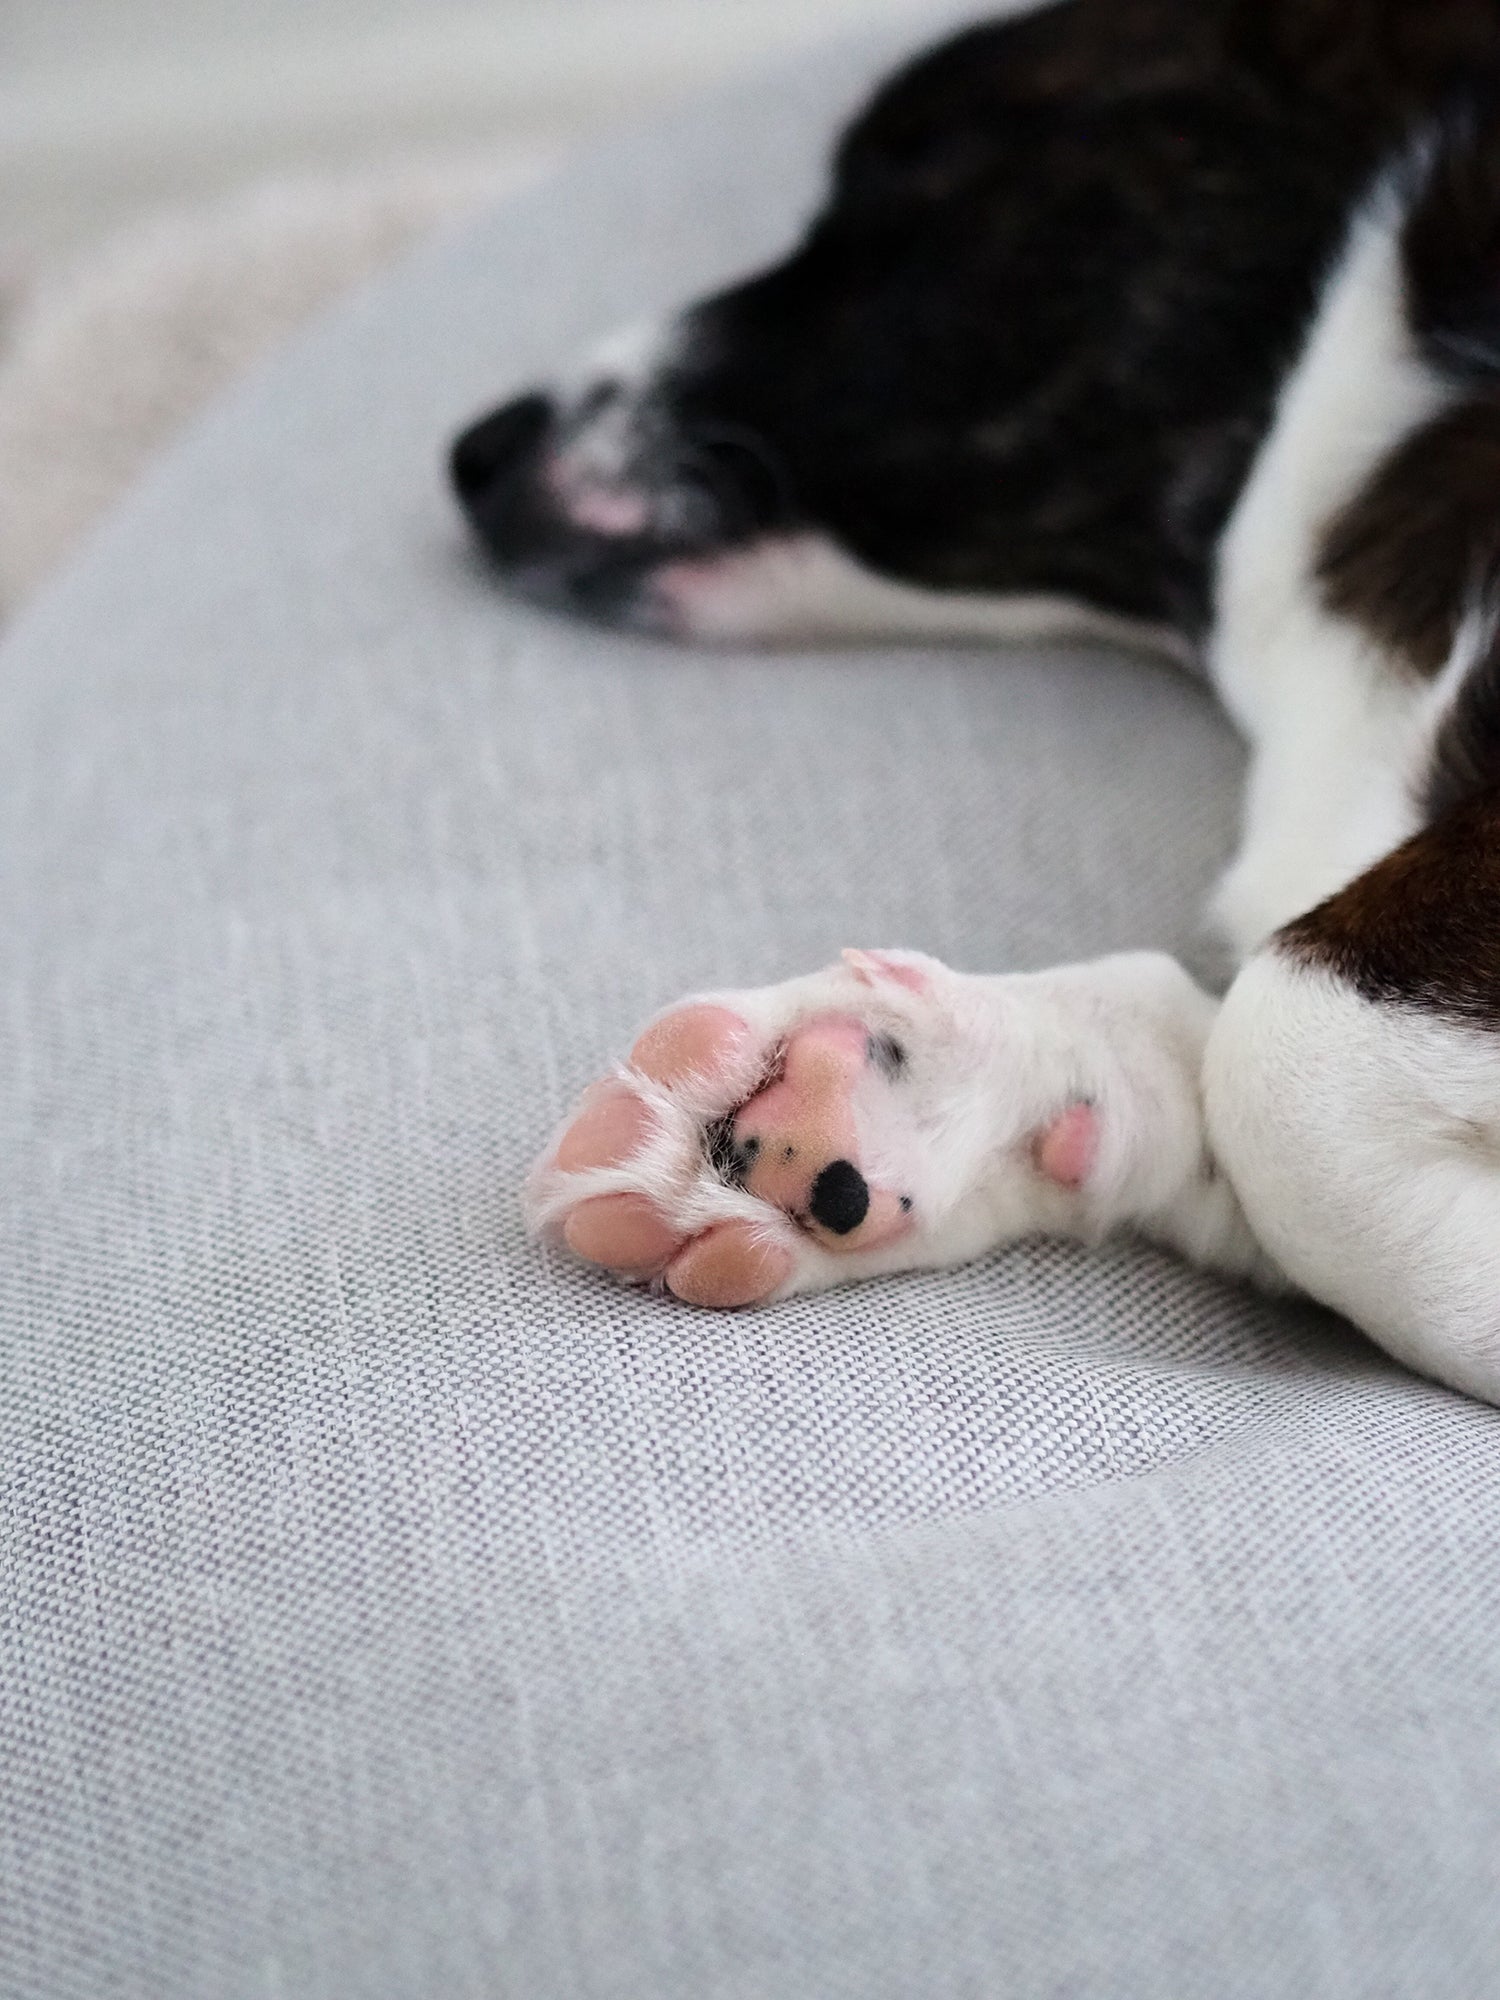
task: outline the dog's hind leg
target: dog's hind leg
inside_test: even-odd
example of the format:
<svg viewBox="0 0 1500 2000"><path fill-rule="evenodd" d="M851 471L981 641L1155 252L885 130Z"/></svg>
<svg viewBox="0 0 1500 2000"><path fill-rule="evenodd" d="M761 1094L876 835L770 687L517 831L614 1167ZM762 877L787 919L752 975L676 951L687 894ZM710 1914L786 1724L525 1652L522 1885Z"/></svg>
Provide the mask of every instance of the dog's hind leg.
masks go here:
<svg viewBox="0 0 1500 2000"><path fill-rule="evenodd" d="M1400 1359L1460 1389L1500 1402L1500 650L1495 637L1500 591L1500 324L1489 274L1500 207L1500 136L1463 120L1435 138L1404 206L1392 196L1362 221L1227 542L1218 677L1255 750L1245 848L1221 891L1219 908L1242 954L1274 932L1232 987L1210 1042L1204 1077L1210 1141L1265 1249L1298 1285L1346 1314Z"/></svg>
<svg viewBox="0 0 1500 2000"><path fill-rule="evenodd" d="M1274 931L1353 880L1432 817L1423 789L1432 747L1488 627L1478 608L1500 603L1500 314L1492 278L1500 209L1500 120L1454 116L1429 135L1420 153L1394 169L1358 217L1221 546L1211 664L1217 688L1252 747L1243 847L1216 897L1218 923L1241 961Z"/></svg>
<svg viewBox="0 0 1500 2000"><path fill-rule="evenodd" d="M1500 1402L1500 794L1499 790L1454 810L1331 900L1287 929L1250 963L1231 990L1210 1042L1204 1079L1210 1139L1264 1247L1299 1286L1340 1311L1408 1365L1469 1393Z"/></svg>
<svg viewBox="0 0 1500 2000"><path fill-rule="evenodd" d="M1409 324L1402 240L1405 215L1394 191L1387 190L1359 217L1221 547L1211 669L1217 689L1252 748L1241 847L1214 900L1215 923L1241 963L1272 931L1337 890L1419 827L1418 764L1429 737L1429 686L1399 645L1393 645L1327 575L1331 538L1386 464L1427 425L1441 420L1454 392L1418 347Z"/></svg>

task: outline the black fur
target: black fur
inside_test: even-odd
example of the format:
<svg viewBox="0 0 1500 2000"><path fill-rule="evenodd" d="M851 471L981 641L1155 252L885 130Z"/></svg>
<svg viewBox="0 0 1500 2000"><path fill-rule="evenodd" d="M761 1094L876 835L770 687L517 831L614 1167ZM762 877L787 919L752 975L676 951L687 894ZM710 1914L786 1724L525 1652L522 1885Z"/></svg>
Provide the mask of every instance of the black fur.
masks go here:
<svg viewBox="0 0 1500 2000"><path fill-rule="evenodd" d="M811 1217L832 1233L841 1236L850 1234L864 1222L870 1207L869 1189L864 1177L850 1161L839 1159L822 1170L813 1186L809 1206Z"/></svg>
<svg viewBox="0 0 1500 2000"><path fill-rule="evenodd" d="M535 395L509 406L458 442L453 475L471 520L511 580L567 607L640 621L654 571L670 557L729 551L772 533L814 528L885 577L956 593L1059 595L1199 638L1209 625L1216 548L1358 206L1388 180L1407 207L1402 240L1407 316L1419 353L1452 390L1450 404L1402 442L1328 526L1318 577L1328 607L1366 630L1399 672L1438 675L1475 617L1490 635L1440 729L1423 786L1424 832L1282 935L1285 947L1328 965L1368 994L1500 1025L1500 0L1064 0L1037 13L963 34L894 77L840 146L827 208L791 258L686 315L668 368L631 407L625 474L632 491L664 499L628 538L579 529L547 481L598 406L569 411ZM812 1208L833 1230L856 1226L863 1184L838 1162L819 1181ZM747 1171L726 1128L710 1147L726 1179Z"/></svg>
<svg viewBox="0 0 1500 2000"><path fill-rule="evenodd" d="M895 76L841 144L828 206L792 258L690 314L678 364L656 387L639 442L640 478L694 497L641 537L615 541L571 528L534 474L538 451L577 418L557 409L544 439L534 398L521 405L525 420L471 432L454 454L459 493L484 541L521 587L576 608L630 617L652 568L667 558L742 546L771 531L815 527L883 575L952 592L1055 593L1199 636L1208 618L1213 553L1357 198L1462 72L1471 74L1495 34L1496 0L1065 0L1028 17L971 30Z"/></svg>
<svg viewBox="0 0 1500 2000"><path fill-rule="evenodd" d="M1500 392L1470 395L1416 431L1397 448L1329 527L1318 572L1325 601L1335 613L1359 623L1396 659L1431 677L1446 666L1464 621L1478 605L1493 601L1500 581Z"/></svg>
<svg viewBox="0 0 1500 2000"><path fill-rule="evenodd" d="M1470 1027L1500 1032L1500 790L1492 786L1443 812L1434 822L1335 896L1279 933L1280 947L1306 962L1327 969L1376 1004L1408 1006L1459 1021Z"/></svg>
<svg viewBox="0 0 1500 2000"><path fill-rule="evenodd" d="M1362 624L1393 658L1428 676L1444 670L1466 625L1476 620L1491 632L1438 734L1422 796L1424 815L1433 821L1500 786L1500 558L1500 93L1476 72L1427 125L1399 173L1410 205L1401 236L1407 315L1415 341L1431 367L1452 386L1452 403L1402 442L1330 526L1319 569L1325 600L1335 612Z"/></svg>
<svg viewBox="0 0 1500 2000"><path fill-rule="evenodd" d="M1423 798L1425 813L1431 821L1489 795L1500 795L1500 637L1492 637L1468 675L1437 736ZM1493 926L1500 931L1500 911L1492 912Z"/></svg>
<svg viewBox="0 0 1500 2000"><path fill-rule="evenodd" d="M794 521L816 524L878 573L953 591L1054 593L1198 633L1207 619L1210 559L1372 155L1360 137L1281 99L1212 46L1166 52L1135 71L1085 60L1100 8L1076 6L969 35L896 78L842 146L831 204L797 256L694 315L686 363L666 387L674 424L692 438L727 424L758 437L783 468ZM1055 84L1048 59L1064 34L1081 45Z"/></svg>
<svg viewBox="0 0 1500 2000"><path fill-rule="evenodd" d="M1405 226L1403 245L1408 291L1407 305L1413 332L1431 363L1458 385L1481 387L1500 383L1500 81L1492 76L1474 76L1434 120L1417 151L1415 165L1420 187Z"/></svg>

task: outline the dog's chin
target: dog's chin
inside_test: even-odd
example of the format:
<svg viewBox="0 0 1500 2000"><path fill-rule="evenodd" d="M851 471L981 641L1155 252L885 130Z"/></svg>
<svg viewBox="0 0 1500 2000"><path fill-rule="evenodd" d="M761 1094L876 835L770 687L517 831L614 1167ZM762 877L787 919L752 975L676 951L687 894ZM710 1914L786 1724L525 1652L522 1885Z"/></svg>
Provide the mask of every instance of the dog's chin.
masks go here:
<svg viewBox="0 0 1500 2000"><path fill-rule="evenodd" d="M856 636L877 636L884 622L877 605L880 584L824 535L808 531L766 535L739 546L671 559L655 567L648 582L649 597L658 630L697 644L762 644L831 641Z"/></svg>
<svg viewBox="0 0 1500 2000"><path fill-rule="evenodd" d="M559 556L515 562L496 555L492 559L507 592L540 608L589 623L672 643L704 645L763 644L818 635L816 620L801 621L792 602L778 595L777 577L795 573L798 554L789 539L778 538L742 548L640 559L624 548L603 552L589 545Z"/></svg>
<svg viewBox="0 0 1500 2000"><path fill-rule="evenodd" d="M690 637L678 627L669 605L659 600L653 588L650 571L608 562L585 565L541 560L518 562L494 561L502 588L512 597L537 608L577 622L662 640L678 641Z"/></svg>
<svg viewBox="0 0 1500 2000"><path fill-rule="evenodd" d="M524 548L506 540L485 542L486 552L502 587L515 598L570 618L668 642L709 644L779 637L788 626L776 597L779 544L764 543L733 549L664 550L649 537L603 535L597 528L557 523L545 537L532 534Z"/></svg>

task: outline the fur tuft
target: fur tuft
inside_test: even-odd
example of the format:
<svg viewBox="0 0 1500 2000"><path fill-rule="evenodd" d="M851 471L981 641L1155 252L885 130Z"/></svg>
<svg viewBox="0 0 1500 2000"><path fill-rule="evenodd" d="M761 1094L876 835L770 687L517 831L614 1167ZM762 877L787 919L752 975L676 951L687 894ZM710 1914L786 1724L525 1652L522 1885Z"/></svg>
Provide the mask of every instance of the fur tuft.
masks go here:
<svg viewBox="0 0 1500 2000"><path fill-rule="evenodd" d="M1484 637L1473 662L1437 734L1425 787L1423 806L1432 820L1500 791L1500 616L1487 620Z"/></svg>

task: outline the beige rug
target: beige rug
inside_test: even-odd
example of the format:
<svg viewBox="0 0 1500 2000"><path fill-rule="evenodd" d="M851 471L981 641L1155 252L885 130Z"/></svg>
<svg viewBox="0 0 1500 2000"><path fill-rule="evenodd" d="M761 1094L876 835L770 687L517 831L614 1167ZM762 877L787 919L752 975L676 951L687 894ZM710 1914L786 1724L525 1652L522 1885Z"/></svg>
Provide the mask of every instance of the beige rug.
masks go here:
<svg viewBox="0 0 1500 2000"><path fill-rule="evenodd" d="M208 400L326 304L399 254L417 238L542 172L547 159L519 160L514 152L414 158L368 172L272 180L199 209L178 210L132 226L60 269L9 283L0 353L0 612L10 615L63 560L148 461Z"/></svg>

